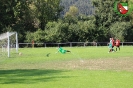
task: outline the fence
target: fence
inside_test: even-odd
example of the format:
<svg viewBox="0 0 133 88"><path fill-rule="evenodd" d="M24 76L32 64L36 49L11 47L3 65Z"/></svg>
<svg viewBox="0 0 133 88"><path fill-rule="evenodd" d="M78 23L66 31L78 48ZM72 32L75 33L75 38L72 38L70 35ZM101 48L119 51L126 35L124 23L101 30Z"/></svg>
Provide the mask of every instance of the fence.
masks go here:
<svg viewBox="0 0 133 88"><path fill-rule="evenodd" d="M34 43L34 46L33 43L19 43L19 47L21 48L26 47L34 47L32 46L37 47L46 47L44 48L49 47L56 47L60 46L71 47L81 47L94 46L98 47L99 46L107 46L108 44L108 42L69 42L65 43ZM120 43L122 47L125 46L133 46L133 42L122 42Z"/></svg>

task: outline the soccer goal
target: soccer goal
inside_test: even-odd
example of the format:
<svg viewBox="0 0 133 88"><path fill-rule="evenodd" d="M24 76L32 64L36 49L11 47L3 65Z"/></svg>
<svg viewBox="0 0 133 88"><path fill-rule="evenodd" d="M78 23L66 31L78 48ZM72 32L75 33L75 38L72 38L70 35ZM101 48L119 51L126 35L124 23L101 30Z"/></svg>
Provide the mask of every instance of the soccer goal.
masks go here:
<svg viewBox="0 0 133 88"><path fill-rule="evenodd" d="M17 32L5 32L7 33L0 34L0 50L1 48L0 53L0 57L4 56L2 55L9 57L10 57L11 53L13 52L14 53L18 53L18 36Z"/></svg>

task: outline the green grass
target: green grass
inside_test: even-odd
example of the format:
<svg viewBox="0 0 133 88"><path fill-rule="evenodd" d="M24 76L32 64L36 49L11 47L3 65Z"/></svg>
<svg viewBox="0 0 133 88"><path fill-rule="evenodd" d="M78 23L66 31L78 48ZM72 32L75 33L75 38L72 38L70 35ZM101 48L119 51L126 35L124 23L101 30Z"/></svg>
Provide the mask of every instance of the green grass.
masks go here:
<svg viewBox="0 0 133 88"><path fill-rule="evenodd" d="M23 54L21 55L16 54L12 53L10 58L5 57L7 56L2 57L1 55L0 59L0 88L133 88L133 83L132 85L133 79L133 68L132 70L128 70L118 69L120 70L112 69L84 69L79 67L75 68L73 68L69 67L73 64L79 64L81 59L85 61L92 60L96 61L99 60L106 60L110 59L115 60L119 59L120 61L124 59L131 61L132 61L133 55L133 48L132 46L129 46L121 48L121 51L120 51L113 53L108 53L108 48L106 47L77 47L72 48L68 47L64 47L64 49L68 49L73 53L69 53L63 54L59 53L55 54L56 50L57 51L55 47L53 48L23 48L18 50ZM49 57L45 56L50 52ZM67 62L72 62L71 65L67 65L70 64ZM127 66L122 66L125 67Z"/></svg>

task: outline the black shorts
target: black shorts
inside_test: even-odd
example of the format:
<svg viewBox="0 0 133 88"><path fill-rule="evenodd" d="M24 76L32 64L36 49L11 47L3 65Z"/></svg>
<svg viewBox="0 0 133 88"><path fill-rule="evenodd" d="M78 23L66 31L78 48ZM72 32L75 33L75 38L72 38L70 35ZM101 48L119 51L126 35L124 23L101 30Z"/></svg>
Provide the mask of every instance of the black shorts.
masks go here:
<svg viewBox="0 0 133 88"><path fill-rule="evenodd" d="M114 47L113 45L112 48Z"/></svg>
<svg viewBox="0 0 133 88"><path fill-rule="evenodd" d="M116 45L116 47L121 47L118 45Z"/></svg>

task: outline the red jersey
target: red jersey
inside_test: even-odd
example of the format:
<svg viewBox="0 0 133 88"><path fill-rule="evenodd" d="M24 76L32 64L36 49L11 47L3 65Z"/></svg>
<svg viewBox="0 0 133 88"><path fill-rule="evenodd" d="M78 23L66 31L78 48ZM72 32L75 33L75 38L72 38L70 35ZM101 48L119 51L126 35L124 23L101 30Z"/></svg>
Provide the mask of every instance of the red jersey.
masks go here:
<svg viewBox="0 0 133 88"><path fill-rule="evenodd" d="M112 46L115 46L115 42L113 38L112 39Z"/></svg>
<svg viewBox="0 0 133 88"><path fill-rule="evenodd" d="M120 44L120 40L116 40L116 46L119 46Z"/></svg>

